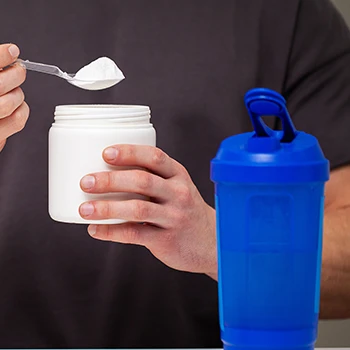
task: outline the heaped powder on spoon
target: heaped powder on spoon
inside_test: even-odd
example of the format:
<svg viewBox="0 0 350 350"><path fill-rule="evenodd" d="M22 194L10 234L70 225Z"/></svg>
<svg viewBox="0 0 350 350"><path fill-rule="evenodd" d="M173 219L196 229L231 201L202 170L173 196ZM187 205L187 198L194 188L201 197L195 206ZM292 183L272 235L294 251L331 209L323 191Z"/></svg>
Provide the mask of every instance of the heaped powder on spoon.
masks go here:
<svg viewBox="0 0 350 350"><path fill-rule="evenodd" d="M85 82L89 84L93 89L93 85L99 85L103 82L114 81L115 83L119 82L125 78L122 72L115 63L114 61L107 57L101 57L80 69L75 75L74 80L76 80L75 85L81 86L85 85Z"/></svg>

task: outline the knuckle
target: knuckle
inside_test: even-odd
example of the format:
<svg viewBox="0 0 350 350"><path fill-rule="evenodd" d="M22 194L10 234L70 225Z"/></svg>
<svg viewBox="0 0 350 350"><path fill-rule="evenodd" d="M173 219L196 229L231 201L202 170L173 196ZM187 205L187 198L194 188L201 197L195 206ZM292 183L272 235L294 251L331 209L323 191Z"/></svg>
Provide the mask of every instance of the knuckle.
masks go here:
<svg viewBox="0 0 350 350"><path fill-rule="evenodd" d="M191 214L187 211L185 211L181 208L175 209L177 208L174 208L171 214L171 221L175 227L177 227L179 230L187 226Z"/></svg>
<svg viewBox="0 0 350 350"><path fill-rule="evenodd" d="M107 201L102 201L98 203L98 207L99 215L104 218L110 218L111 211L111 207L109 202Z"/></svg>
<svg viewBox="0 0 350 350"><path fill-rule="evenodd" d="M22 103L23 103L25 99L25 95L23 90L21 89L23 88L17 87L15 90L16 93L18 97L18 100Z"/></svg>
<svg viewBox="0 0 350 350"><path fill-rule="evenodd" d="M114 233L114 229L113 225L106 225L105 232L105 236L107 240L112 241L113 239Z"/></svg>
<svg viewBox="0 0 350 350"><path fill-rule="evenodd" d="M30 109L27 103L25 102L22 103L24 109L27 116L27 119L30 113Z"/></svg>
<svg viewBox="0 0 350 350"><path fill-rule="evenodd" d="M163 151L158 148L155 148L152 157L152 163L157 166L164 164L166 160L167 156Z"/></svg>
<svg viewBox="0 0 350 350"><path fill-rule="evenodd" d="M133 147L129 145L129 146L120 147L119 149L120 153L122 159L133 159L135 155L134 149Z"/></svg>
<svg viewBox="0 0 350 350"><path fill-rule="evenodd" d="M178 171L181 176L185 179L190 179L190 176L186 168L182 164L178 163Z"/></svg>
<svg viewBox="0 0 350 350"><path fill-rule="evenodd" d="M24 127L28 118L29 114L28 110L25 108L21 109L19 109L14 112L12 117L14 129L17 131L21 131Z"/></svg>
<svg viewBox="0 0 350 350"><path fill-rule="evenodd" d="M22 89L18 87L13 92L6 95L1 98L0 99L0 114L3 118L4 117L11 115L16 109L19 106L24 102L24 94Z"/></svg>
<svg viewBox="0 0 350 350"><path fill-rule="evenodd" d="M147 220L149 216L149 209L145 201L135 201L133 211L134 215L133 215L136 221L147 221Z"/></svg>
<svg viewBox="0 0 350 350"><path fill-rule="evenodd" d="M184 204L190 204L192 201L192 196L191 191L189 187L185 185L179 185L176 189L175 194L179 201Z"/></svg>
<svg viewBox="0 0 350 350"><path fill-rule="evenodd" d="M175 239L175 235L169 230L163 232L161 237L162 241L162 243L166 246L172 245Z"/></svg>
<svg viewBox="0 0 350 350"><path fill-rule="evenodd" d="M23 112L25 115L25 120L27 121L29 117L30 113L30 109L27 103L25 102L22 103L22 104L24 107L24 112Z"/></svg>
<svg viewBox="0 0 350 350"><path fill-rule="evenodd" d="M0 113L1 117L6 117L8 116L14 111L16 107L15 103L15 99L11 97L12 98L7 98L3 96L4 97L0 98Z"/></svg>
<svg viewBox="0 0 350 350"><path fill-rule="evenodd" d="M187 220L188 214L185 212L181 210L174 210L172 214L173 218L174 221L178 223L183 223Z"/></svg>
<svg viewBox="0 0 350 350"><path fill-rule="evenodd" d="M146 190L152 187L153 182L153 178L150 173L140 171L140 172L137 173L137 185L140 190Z"/></svg>
<svg viewBox="0 0 350 350"><path fill-rule="evenodd" d="M15 77L16 82L20 85L26 80L26 69L17 64L13 67L13 71L11 71Z"/></svg>
<svg viewBox="0 0 350 350"><path fill-rule="evenodd" d="M124 230L125 240L125 241L130 242L138 242L139 230L135 224L130 224L132 225L127 225Z"/></svg>
<svg viewBox="0 0 350 350"><path fill-rule="evenodd" d="M107 188L107 189L111 189L113 185L114 179L114 173L112 172L107 172L103 175L105 176L102 176L103 180L101 181L103 186ZM100 182L99 180L98 182Z"/></svg>
<svg viewBox="0 0 350 350"><path fill-rule="evenodd" d="M21 84L26 80L27 72L28 71L24 68L20 66L19 67L19 73L18 73L20 78Z"/></svg>
<svg viewBox="0 0 350 350"><path fill-rule="evenodd" d="M5 93L6 89L6 84L3 78L0 76L0 95L3 95Z"/></svg>

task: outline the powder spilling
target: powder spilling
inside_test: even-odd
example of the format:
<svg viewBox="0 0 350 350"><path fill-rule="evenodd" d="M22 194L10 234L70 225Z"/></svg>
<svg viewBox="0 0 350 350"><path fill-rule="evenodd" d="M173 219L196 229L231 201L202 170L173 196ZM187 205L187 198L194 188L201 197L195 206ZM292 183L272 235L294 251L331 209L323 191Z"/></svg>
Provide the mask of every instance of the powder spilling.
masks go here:
<svg viewBox="0 0 350 350"><path fill-rule="evenodd" d="M101 57L80 69L73 78L70 82L75 85L82 88L92 90L98 90L107 88L113 86L121 81L125 78L122 72L115 63L114 61L107 57Z"/></svg>

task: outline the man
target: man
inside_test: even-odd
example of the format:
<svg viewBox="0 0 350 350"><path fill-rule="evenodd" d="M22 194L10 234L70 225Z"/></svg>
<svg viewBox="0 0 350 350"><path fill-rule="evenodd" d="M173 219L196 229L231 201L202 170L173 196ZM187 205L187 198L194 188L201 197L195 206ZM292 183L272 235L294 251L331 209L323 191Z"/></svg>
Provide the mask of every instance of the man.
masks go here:
<svg viewBox="0 0 350 350"><path fill-rule="evenodd" d="M350 35L343 21L327 0L268 0L204 1L72 0L68 8L62 7L62 2L11 0L3 4L0 16L0 38L3 43L15 42L21 49L20 58L55 64L70 73L103 54L113 58L125 73L126 80L114 88L99 92L87 92L68 85L64 80L29 72L23 88L32 115L25 129L14 137L8 138L24 127L29 113L20 86L26 77L23 68L17 65L0 73L0 140L7 143L0 155L0 275L2 283L0 291L0 346L8 347L221 347L218 322L216 278L215 219L213 204L213 186L209 179L209 164L223 138L252 129L243 102L243 95L250 87L263 86L277 90L285 96L296 127L317 137L332 167L331 178L326 187L321 312L322 318L342 318L350 316L350 178L348 136L350 125ZM153 202L113 203L94 202L82 204L79 211L83 217L96 218L114 217L148 223L142 226L130 223L117 226L89 226L89 233L94 239L87 238L85 226L55 223L47 215L47 135L55 105L71 103L99 103L148 104L152 110L152 120L158 132L158 148L114 144L101 155L111 165L130 165L146 167L151 173L137 173L125 179L119 171L102 174L88 174L81 182L82 189L89 193L128 190L135 190L153 197ZM0 47L0 64L4 68L18 57L15 46L7 44ZM270 125L278 128L278 122L272 118Z"/></svg>

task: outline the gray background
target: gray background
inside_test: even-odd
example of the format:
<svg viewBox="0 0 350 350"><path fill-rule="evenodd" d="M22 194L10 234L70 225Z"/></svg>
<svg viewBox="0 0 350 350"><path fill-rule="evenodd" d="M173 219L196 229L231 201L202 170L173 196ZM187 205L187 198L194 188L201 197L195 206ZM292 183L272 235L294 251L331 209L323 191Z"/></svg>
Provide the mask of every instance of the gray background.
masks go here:
<svg viewBox="0 0 350 350"><path fill-rule="evenodd" d="M350 347L350 319L345 321L321 321L319 327L319 335L318 339L317 346L322 347ZM332 1L340 11L350 27L350 0L332 0Z"/></svg>

